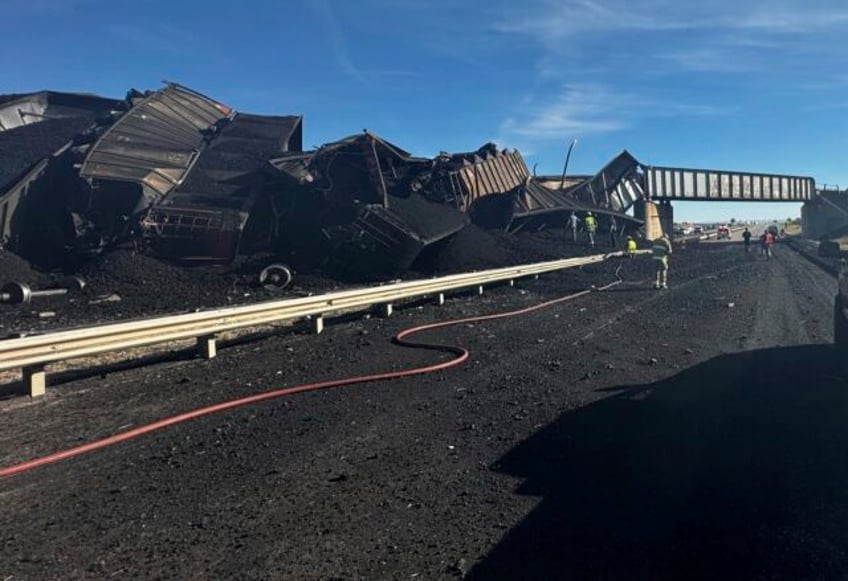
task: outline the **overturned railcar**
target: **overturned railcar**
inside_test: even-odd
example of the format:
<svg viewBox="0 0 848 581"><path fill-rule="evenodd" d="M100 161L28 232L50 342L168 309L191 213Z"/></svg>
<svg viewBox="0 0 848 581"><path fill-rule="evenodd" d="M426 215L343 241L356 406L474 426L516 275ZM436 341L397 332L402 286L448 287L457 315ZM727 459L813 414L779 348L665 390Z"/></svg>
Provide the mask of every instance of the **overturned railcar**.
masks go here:
<svg viewBox="0 0 848 581"><path fill-rule="evenodd" d="M138 239L160 257L184 263L229 263L237 257L249 217L263 193L263 168L269 159L290 149L301 150L301 117L276 117L242 114L187 88L172 84L159 91L133 99L133 108L109 128L91 149L80 171L80 176L91 185L93 203L110 206L113 213L128 218L128 235Z"/></svg>
<svg viewBox="0 0 848 581"><path fill-rule="evenodd" d="M467 216L456 208L429 200L421 194L420 178L432 168L432 160L417 157L366 131L323 146L309 153L287 155L270 161L283 177L271 198L277 218L275 252L295 264L310 265L321 264L324 269L339 277L380 277L394 276L410 268L425 248L441 241L463 228L468 222Z"/></svg>
<svg viewBox="0 0 848 581"><path fill-rule="evenodd" d="M467 221L462 213L431 204L412 191L409 180L430 164L368 133L327 144L311 152L302 152L302 122L299 116L264 116L241 113L182 86L170 85L159 91L135 98L129 112L111 126L91 148L79 172L100 204L111 203L114 214L130 217L128 234L160 257L187 264L229 264L241 254L270 252L299 268L321 268L339 276L375 278L398 275L409 267L423 248L461 229Z"/></svg>
<svg viewBox="0 0 848 581"><path fill-rule="evenodd" d="M561 214L568 211L586 209L569 197L547 188L533 180L524 160L518 151L500 150L490 142L473 152L453 154L442 153L434 161L434 167L423 188L426 196L454 206L469 214L473 222L485 228L517 231L525 228L536 229L559 222L564 223Z"/></svg>
<svg viewBox="0 0 848 581"><path fill-rule="evenodd" d="M66 252L71 252L79 240L89 236L87 221L82 217L88 212L86 187L76 172L88 148L96 139L99 130L112 122L126 110L125 102L84 95L44 92L27 95L16 95L0 102L0 213L0 245L37 263L51 265L61 261Z"/></svg>

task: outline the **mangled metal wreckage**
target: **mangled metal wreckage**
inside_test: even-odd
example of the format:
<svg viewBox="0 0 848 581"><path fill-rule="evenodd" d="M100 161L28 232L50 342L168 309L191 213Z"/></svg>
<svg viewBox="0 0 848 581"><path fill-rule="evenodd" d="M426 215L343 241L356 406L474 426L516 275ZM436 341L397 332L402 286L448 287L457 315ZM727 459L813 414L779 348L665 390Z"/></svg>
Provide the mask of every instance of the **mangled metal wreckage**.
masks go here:
<svg viewBox="0 0 848 581"><path fill-rule="evenodd" d="M623 213L632 202L637 162L623 153L598 175L567 188L550 188L532 176L518 151L502 151L489 143L473 153L441 154L432 159L417 157L366 131L307 152L302 151L302 117L243 114L185 87L171 83L160 90L143 94L132 90L123 101L51 93L25 97L30 108L15 118L14 107L0 101L0 149L12 147L25 131L35 132L38 123L63 123L62 131L54 131L0 182L0 239L5 247L36 262L47 263L63 255L89 253L130 241L163 258L183 263L231 264L241 256L267 252L299 269L321 269L340 277L379 278L394 276L409 268L424 251L437 249L471 221L488 228L514 231L564 223L564 214L573 210L617 214L626 221L634 220Z"/></svg>

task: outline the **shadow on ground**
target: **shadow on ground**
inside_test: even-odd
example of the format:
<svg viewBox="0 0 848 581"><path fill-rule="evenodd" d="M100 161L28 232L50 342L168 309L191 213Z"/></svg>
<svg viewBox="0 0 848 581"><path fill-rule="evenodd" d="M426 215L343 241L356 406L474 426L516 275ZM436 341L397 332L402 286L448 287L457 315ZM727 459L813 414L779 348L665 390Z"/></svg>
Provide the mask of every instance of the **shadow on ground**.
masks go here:
<svg viewBox="0 0 848 581"><path fill-rule="evenodd" d="M848 357L827 345L760 350L718 357L658 383L635 388L567 414L506 454L495 469L525 479L518 493L542 497L538 507L468 574L471 579L827 579L848 577Z"/></svg>

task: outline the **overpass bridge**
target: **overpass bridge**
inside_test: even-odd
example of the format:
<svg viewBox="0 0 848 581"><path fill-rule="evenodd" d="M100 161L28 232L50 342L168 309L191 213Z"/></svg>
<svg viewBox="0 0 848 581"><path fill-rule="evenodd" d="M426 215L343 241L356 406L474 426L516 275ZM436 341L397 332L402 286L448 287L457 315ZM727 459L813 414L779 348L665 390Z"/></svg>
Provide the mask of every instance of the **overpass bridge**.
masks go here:
<svg viewBox="0 0 848 581"><path fill-rule="evenodd" d="M645 221L646 236L656 238L664 232L671 232L673 221L672 201L713 201L800 202L807 203L817 197L815 180L811 177L734 171L653 166L641 163L626 150L616 156L595 175L575 185L566 186L563 190L581 201L623 213L633 208L635 217ZM548 178L541 178L546 185L553 181Z"/></svg>
<svg viewBox="0 0 848 581"><path fill-rule="evenodd" d="M643 168L646 198L657 201L750 201L803 202L808 201L817 193L814 179L809 177L712 170L689 169L648 166Z"/></svg>

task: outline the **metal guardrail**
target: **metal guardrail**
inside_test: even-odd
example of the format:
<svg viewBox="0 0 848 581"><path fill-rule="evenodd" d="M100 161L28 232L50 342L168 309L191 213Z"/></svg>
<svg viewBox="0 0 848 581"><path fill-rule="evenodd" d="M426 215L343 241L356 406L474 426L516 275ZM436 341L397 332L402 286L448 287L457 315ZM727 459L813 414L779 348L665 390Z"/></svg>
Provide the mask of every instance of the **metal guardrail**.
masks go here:
<svg viewBox="0 0 848 581"><path fill-rule="evenodd" d="M571 268L602 262L609 258L624 256L623 251L609 254L558 260L350 290L294 299L266 302L142 320L137 320L60 331L0 341L0 370L22 369L24 383L32 397L44 395L46 388L46 364L126 349L196 338L199 351L206 359L216 356L216 335L230 331L310 317L315 333L323 331L323 316L359 308L381 305L383 314L391 315L393 302L436 295L440 304L444 303L444 293L477 287L478 292L482 294L484 285ZM640 250L638 254L647 254L648 250Z"/></svg>

